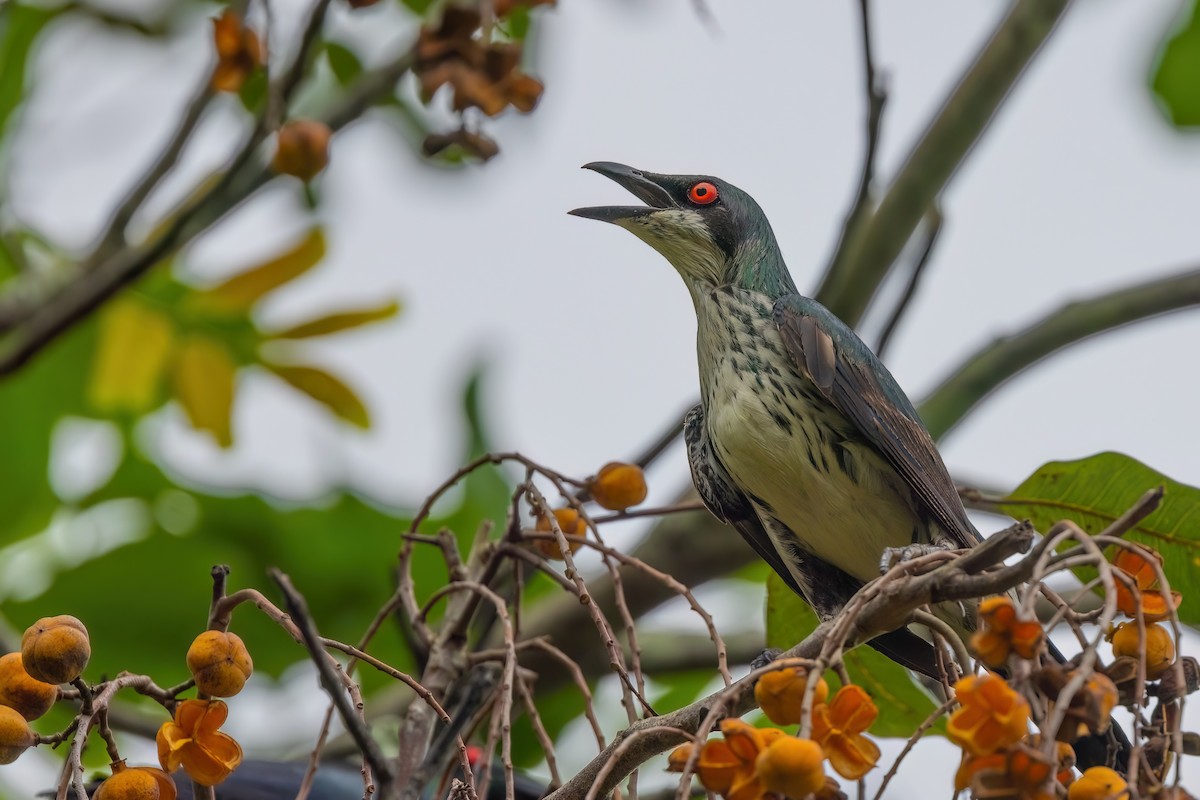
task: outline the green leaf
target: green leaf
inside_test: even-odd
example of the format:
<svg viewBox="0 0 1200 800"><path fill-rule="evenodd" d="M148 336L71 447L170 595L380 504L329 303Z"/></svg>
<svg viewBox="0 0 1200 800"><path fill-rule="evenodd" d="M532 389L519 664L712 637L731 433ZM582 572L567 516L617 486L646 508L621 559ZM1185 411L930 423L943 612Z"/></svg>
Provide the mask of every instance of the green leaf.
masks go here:
<svg viewBox="0 0 1200 800"><path fill-rule="evenodd" d="M404 6L417 15L424 16L429 9L433 6L436 0L401 0Z"/></svg>
<svg viewBox="0 0 1200 800"><path fill-rule="evenodd" d="M519 42L524 40L527 36L531 26L531 18L530 7L523 5L513 6L506 17L506 26L507 34L514 40Z"/></svg>
<svg viewBox="0 0 1200 800"><path fill-rule="evenodd" d="M326 335L388 319L398 314L401 308L398 302L393 301L378 307L336 313L317 318L276 333L268 334L269 338L278 339L299 339Z"/></svg>
<svg viewBox="0 0 1200 800"><path fill-rule="evenodd" d="M1158 509L1124 537L1156 549L1164 558L1163 568L1172 588L1183 593L1184 601L1179 611L1180 620L1192 626L1200 625L1200 605L1194 598L1200 587L1200 489L1177 482L1133 458L1119 453L1107 452L1076 461L1047 463L1037 470L1006 498L997 503L1001 511L1017 518L1028 518L1039 530L1046 531L1059 520L1071 520L1090 534L1100 533L1139 499L1147 491L1163 485L1165 493Z"/></svg>
<svg viewBox="0 0 1200 800"><path fill-rule="evenodd" d="M353 82L363 72L363 66L357 55L351 50L343 45L333 42L325 42L325 55L331 69L338 83L344 87Z"/></svg>
<svg viewBox="0 0 1200 800"><path fill-rule="evenodd" d="M25 79L28 56L40 32L62 9L37 7L21 4L9 3L0 15L0 140L4 135L7 124L12 114L23 98L25 91Z"/></svg>
<svg viewBox="0 0 1200 800"><path fill-rule="evenodd" d="M238 91L239 100L249 113L257 115L261 110L266 101L268 86L268 81L266 71L261 69L255 69L247 78Z"/></svg>
<svg viewBox="0 0 1200 800"><path fill-rule="evenodd" d="M1156 68L1152 80L1152 89L1161 102L1172 124L1178 127L1200 127L1200 0L1193 0L1187 22L1179 26L1166 41L1160 51Z"/></svg>
<svg viewBox="0 0 1200 800"><path fill-rule="evenodd" d="M265 295L282 285L297 278L318 264L324 257L326 250L324 234L320 228L314 228L298 243L283 253L236 275L219 285L196 296L196 304L204 309L231 312L248 310Z"/></svg>
<svg viewBox="0 0 1200 800"><path fill-rule="evenodd" d="M180 346L174 369L174 394L181 404L194 428L211 432L221 447L232 446L232 407L235 389L236 365L224 346L217 342L202 336L192 336Z"/></svg>
<svg viewBox="0 0 1200 800"><path fill-rule="evenodd" d="M339 379L324 370L308 366L279 364L264 361L262 365L299 391L325 406L340 418L363 429L369 428L370 424L369 414L364 404L354 391Z"/></svg>
<svg viewBox="0 0 1200 800"><path fill-rule="evenodd" d="M844 661L852 682L862 687L871 697L879 709L879 717L869 732L874 736L907 738L938 707L917 683L909 671L867 646L861 646L846 653ZM810 607L786 585L778 575L771 573L767 583L766 635L768 647L787 649L800 642L816 628L817 620ZM944 722L940 720L928 732L944 733Z"/></svg>

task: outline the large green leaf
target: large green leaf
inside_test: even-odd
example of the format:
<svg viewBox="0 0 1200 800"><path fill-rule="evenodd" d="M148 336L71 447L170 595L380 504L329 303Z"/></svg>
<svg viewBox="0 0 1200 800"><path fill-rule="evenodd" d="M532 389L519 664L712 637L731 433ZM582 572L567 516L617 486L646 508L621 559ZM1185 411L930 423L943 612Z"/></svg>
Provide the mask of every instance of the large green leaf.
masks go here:
<svg viewBox="0 0 1200 800"><path fill-rule="evenodd" d="M1183 593L1185 601L1179 610L1180 619L1190 625L1200 625L1200 604L1188 598L1200 587L1200 489L1177 482L1130 457L1119 453L1106 452L1076 461L1050 462L1039 468L1005 499L996 504L1011 516L1030 519L1037 528L1044 531L1060 520L1071 520L1091 534L1098 534L1125 512L1148 490L1163 485L1165 493L1159 508L1125 536L1157 550L1165 557L1163 567L1172 588Z"/></svg>
<svg viewBox="0 0 1200 800"><path fill-rule="evenodd" d="M1179 127L1200 127L1200 0L1192 0L1186 21L1171 34L1162 47L1152 79L1152 88L1173 124Z"/></svg>
<svg viewBox="0 0 1200 800"><path fill-rule="evenodd" d="M869 732L875 736L907 738L936 708L929 695L917 684L909 671L864 645L848 652L844 660L852 682L862 687L873 699L880 711L879 716ZM768 647L787 649L800 642L816 628L817 620L810 607L775 574L770 574L767 585L766 631ZM936 733L944 732L944 723L940 720L929 732Z"/></svg>

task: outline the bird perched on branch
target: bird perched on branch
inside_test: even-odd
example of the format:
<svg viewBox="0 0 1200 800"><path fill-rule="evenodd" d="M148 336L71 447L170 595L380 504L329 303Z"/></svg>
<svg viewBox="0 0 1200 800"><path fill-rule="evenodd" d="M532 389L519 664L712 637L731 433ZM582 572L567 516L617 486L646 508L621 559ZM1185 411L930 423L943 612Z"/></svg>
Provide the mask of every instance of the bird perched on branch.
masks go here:
<svg viewBox="0 0 1200 800"><path fill-rule="evenodd" d="M606 161L584 166L617 182L646 205L580 208L569 213L622 226L662 254L682 276L695 307L701 402L686 415L684 431L693 480L706 506L717 517L735 527L759 555L825 620L831 618L862 585L880 575L882 566L937 548L970 548L981 542L933 441L908 398L886 368L854 331L819 303L798 293L764 212L747 193L712 176L657 174ZM906 628L875 637L870 644L900 664L936 679L939 673L933 645ZM973 606L957 605L937 612L964 635L975 628Z"/></svg>

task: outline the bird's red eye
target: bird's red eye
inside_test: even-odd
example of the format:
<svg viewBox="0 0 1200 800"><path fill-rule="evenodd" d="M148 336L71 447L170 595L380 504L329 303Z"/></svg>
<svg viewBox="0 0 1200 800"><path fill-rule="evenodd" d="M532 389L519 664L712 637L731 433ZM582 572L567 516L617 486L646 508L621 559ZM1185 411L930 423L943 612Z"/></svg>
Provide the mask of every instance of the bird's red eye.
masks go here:
<svg viewBox="0 0 1200 800"><path fill-rule="evenodd" d="M716 187L713 183L706 181L702 181L692 186L688 192L688 197L691 202L700 205L707 205L712 203L718 199L718 192Z"/></svg>

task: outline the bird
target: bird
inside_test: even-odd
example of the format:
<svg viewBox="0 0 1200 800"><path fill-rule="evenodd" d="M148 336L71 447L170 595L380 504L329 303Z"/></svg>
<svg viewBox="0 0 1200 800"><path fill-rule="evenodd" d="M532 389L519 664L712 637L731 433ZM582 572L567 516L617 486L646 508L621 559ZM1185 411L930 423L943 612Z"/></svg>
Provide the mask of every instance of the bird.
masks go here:
<svg viewBox="0 0 1200 800"><path fill-rule="evenodd" d="M932 438L910 400L883 363L846 323L797 289L765 213L748 193L715 176L659 174L611 162L592 162L584 167L617 182L645 205L584 207L569 214L622 226L665 257L683 279L694 306L701 401L684 416L684 435L693 482L704 504L715 517L735 528L756 552L824 620L832 619L858 589L881 574L881 567L936 549L966 549L982 543ZM934 645L903 627L870 640L870 645L905 667L937 680L940 673ZM976 628L974 604L964 603L935 609L961 634Z"/></svg>

